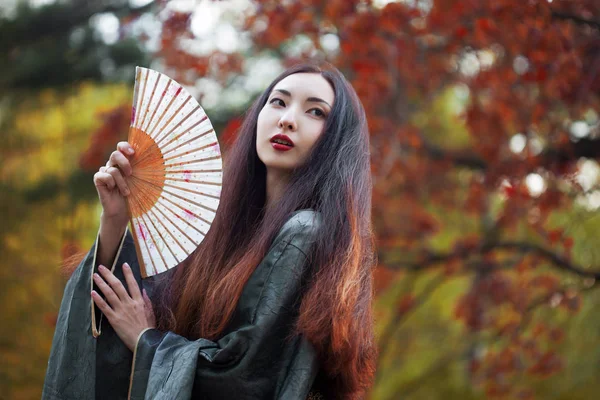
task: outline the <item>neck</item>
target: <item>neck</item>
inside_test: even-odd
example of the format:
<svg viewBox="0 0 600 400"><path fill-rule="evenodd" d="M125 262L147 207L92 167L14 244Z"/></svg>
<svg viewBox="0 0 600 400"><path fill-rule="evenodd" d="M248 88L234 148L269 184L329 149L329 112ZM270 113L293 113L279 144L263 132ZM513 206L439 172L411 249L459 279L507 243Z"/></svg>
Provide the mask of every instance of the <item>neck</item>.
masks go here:
<svg viewBox="0 0 600 400"><path fill-rule="evenodd" d="M289 173L284 171L271 169L267 169L266 180L266 207L271 208L281 197L286 187L289 182Z"/></svg>

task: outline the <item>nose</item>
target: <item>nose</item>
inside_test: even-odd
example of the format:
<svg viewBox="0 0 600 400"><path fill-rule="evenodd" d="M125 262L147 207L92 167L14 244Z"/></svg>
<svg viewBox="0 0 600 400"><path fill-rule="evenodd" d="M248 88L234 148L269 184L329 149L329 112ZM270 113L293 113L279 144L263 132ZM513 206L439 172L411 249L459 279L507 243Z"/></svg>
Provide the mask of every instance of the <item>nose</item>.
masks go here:
<svg viewBox="0 0 600 400"><path fill-rule="evenodd" d="M293 114L293 112L290 108L281 117L278 123L278 127L281 129L287 129L291 131L293 131L297 130L297 126L296 119Z"/></svg>

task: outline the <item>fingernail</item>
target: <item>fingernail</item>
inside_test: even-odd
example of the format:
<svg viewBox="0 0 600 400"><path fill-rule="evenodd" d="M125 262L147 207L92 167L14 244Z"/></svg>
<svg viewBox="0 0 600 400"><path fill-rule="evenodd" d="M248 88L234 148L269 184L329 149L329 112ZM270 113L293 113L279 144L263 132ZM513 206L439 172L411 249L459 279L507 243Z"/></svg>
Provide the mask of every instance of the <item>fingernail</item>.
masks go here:
<svg viewBox="0 0 600 400"><path fill-rule="evenodd" d="M98 269L101 271L107 270L106 269L103 265L99 265Z"/></svg>
<svg viewBox="0 0 600 400"><path fill-rule="evenodd" d="M99 278L99 275L96 273L94 273L93 277L94 275L94 278Z"/></svg>
<svg viewBox="0 0 600 400"><path fill-rule="evenodd" d="M133 148L129 148L128 151L129 154L133 154L134 153L134 149Z"/></svg>
<svg viewBox="0 0 600 400"><path fill-rule="evenodd" d="M130 265L129 267L128 263L124 263L123 266L123 268L128 269L130 269Z"/></svg>

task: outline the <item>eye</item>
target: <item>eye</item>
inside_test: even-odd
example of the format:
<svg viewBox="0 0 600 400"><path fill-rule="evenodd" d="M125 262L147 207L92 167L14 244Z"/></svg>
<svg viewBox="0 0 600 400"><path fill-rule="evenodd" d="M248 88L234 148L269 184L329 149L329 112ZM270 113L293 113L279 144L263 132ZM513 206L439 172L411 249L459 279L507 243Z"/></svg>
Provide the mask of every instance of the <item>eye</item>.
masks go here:
<svg viewBox="0 0 600 400"><path fill-rule="evenodd" d="M324 111L319 108L312 108L314 109L310 109L308 112L317 117L324 118L322 117L326 117L326 115Z"/></svg>
<svg viewBox="0 0 600 400"><path fill-rule="evenodd" d="M285 103L282 99L275 97L269 101L269 104L275 104L279 106L285 107Z"/></svg>

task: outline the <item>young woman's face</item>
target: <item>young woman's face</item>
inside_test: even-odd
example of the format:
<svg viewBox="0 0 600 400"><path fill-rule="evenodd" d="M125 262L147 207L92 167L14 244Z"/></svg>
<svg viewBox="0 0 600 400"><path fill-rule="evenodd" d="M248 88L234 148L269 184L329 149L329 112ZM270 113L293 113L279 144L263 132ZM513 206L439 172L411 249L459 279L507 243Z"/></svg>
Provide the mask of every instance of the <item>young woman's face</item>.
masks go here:
<svg viewBox="0 0 600 400"><path fill-rule="evenodd" d="M257 138L256 145L258 156L268 169L274 169L287 173L303 164L315 143L323 131L326 120L334 101L334 92L329 82L318 73L297 73L284 78L274 87L258 117L257 126Z"/></svg>

